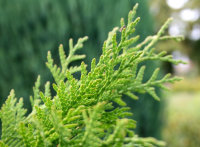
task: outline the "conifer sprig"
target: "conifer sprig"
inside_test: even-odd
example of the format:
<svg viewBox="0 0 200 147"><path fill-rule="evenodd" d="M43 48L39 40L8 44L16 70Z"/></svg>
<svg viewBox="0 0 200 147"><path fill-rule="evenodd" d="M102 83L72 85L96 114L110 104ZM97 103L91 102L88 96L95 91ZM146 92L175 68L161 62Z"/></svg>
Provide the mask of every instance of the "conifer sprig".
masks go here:
<svg viewBox="0 0 200 147"><path fill-rule="evenodd" d="M69 53L67 58L62 45L59 46L59 53L61 66L54 65L50 52L48 52L47 59L47 66L50 70L55 81L52 85L56 93L53 97L50 90L50 82L46 83L44 93L40 89L40 76L37 80L33 89L33 94L30 98L33 110L26 118L25 111L22 107L23 103L21 99L16 105L16 101L13 90L0 111L0 117L2 121L2 135L0 145L5 146L31 146L35 147L46 146L57 146L61 147L66 146L72 146L76 147L80 146L95 146L100 147L123 146L127 147L136 146L164 146L166 144L153 138L141 138L136 135L133 130L136 126L136 122L126 117L132 115L125 103L122 99L122 95L127 95L134 100L138 99L134 92L143 93L147 93L154 97L156 100L160 100L155 91L155 87L159 87L165 89L164 83L172 83L181 79L173 76L172 78L169 74L158 80L159 69L156 69L148 80L144 82L143 78L146 66L141 67L138 65L147 60L154 60L167 61L175 64L182 63L182 61L177 61L173 59L171 55L166 55L167 52L155 53L153 46L159 41L169 39L180 41L183 37L162 36L172 19L167 20L156 35L147 37L144 41L136 45L134 44L140 37L134 35L136 25L140 21L139 17L133 20L138 6L137 3L128 14L127 25L122 17L121 22L121 28L115 27L109 34L107 39L104 43L102 49L102 54L97 64L95 57L91 63L91 70L87 72L86 65L83 61L80 66L68 67L71 62L85 58L85 55L76 55L75 52L83 47L83 43L88 37L80 38L75 46L71 38L69 41ZM73 73L81 72L80 80L73 77ZM121 107L114 107L112 103L116 103Z"/></svg>

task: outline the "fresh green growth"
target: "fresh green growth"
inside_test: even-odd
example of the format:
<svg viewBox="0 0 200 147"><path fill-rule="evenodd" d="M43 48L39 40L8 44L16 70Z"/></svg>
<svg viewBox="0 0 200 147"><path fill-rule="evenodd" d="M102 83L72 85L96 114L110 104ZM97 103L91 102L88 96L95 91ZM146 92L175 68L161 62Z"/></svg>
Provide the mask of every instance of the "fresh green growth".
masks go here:
<svg viewBox="0 0 200 147"><path fill-rule="evenodd" d="M172 77L168 74L161 79L157 79L159 69L155 70L151 77L147 82L143 82L143 77L145 70L145 65L138 69L139 64L147 60L155 60L168 61L175 64L182 63L182 61L173 60L171 55L166 55L167 52L155 53L153 47L156 42L160 40L170 39L174 39L178 41L183 37L162 36L171 20L167 20L156 35L149 37L137 46L133 46L140 36L133 36L136 24L139 22L140 18L133 19L136 12L137 5L129 12L127 25L122 17L121 22L121 28L115 28L109 34L107 39L103 45L102 54L98 63L93 59L91 63L91 70L87 72L86 65L83 61L79 67L69 67L69 63L84 58L84 55L76 55L75 52L83 47L83 42L87 40L87 36L78 40L77 44L73 45L73 39L69 40L69 54L67 58L64 51L62 44L59 48L61 67L54 65L50 52L48 52L47 60L47 66L50 70L53 76L55 81L52 85L57 95L52 96L50 89L50 82L46 83L44 92L39 89L40 85L40 76L37 80L33 89L34 95L30 97L32 108L32 113L25 117L26 112L22 107L23 103L21 98L18 103L12 90L0 112L0 117L2 121L2 127L1 146L17 147L26 146L40 147L41 146L105 146L123 146L127 147L136 146L164 146L164 143L153 138L141 138L136 135L133 130L136 126L136 121L126 118L131 115L125 102L121 99L123 95L127 95L134 100L139 98L133 93L148 93L157 100L159 100L154 88L156 86L165 89L164 83L168 82L171 83L181 79L176 77ZM81 72L81 76L80 80L74 78L72 74L76 72ZM120 106L115 108L112 103L116 103ZM121 37L119 42L117 37Z"/></svg>
<svg viewBox="0 0 200 147"><path fill-rule="evenodd" d="M54 60L57 64L59 60L57 52L58 43L62 42L66 53L68 54L68 41L63 42L67 38L73 38L73 40L78 40L79 36L88 35L90 39L79 52L83 54L86 54L87 58L75 62L69 65L79 65L83 60L87 65L89 70L92 59L94 58L98 61L101 54L101 45L107 37L107 32L113 28L111 27L118 25L120 18L123 17L127 19L126 15L137 0L65 0L18 0L10 1L0 0L0 14L2 14L0 20L0 71L0 108L5 102L6 98L11 88L15 89L15 93L16 97L23 97L24 106L23 107L27 109L27 113L31 113L31 107L29 99L29 96L32 91L32 86L35 81L35 77L40 73L42 86L48 80L53 84L53 80L51 74L45 66L46 56L47 51L50 50ZM140 124L136 129L137 134L141 136L147 136L160 137L162 126L162 117L160 117L163 111L163 105L165 105L165 101L158 102L149 97L148 94L143 95L137 95L140 97L139 101L133 101L130 99L124 97L125 101L131 109L129 110L137 115L132 116L138 123L142 122L145 124ZM137 15L141 17L142 19L137 27L135 34L139 34L140 38L138 42L142 41L145 37L153 33L153 20L150 13L149 14L148 0L142 0L140 3L140 7L137 11ZM152 61L147 63L152 65L152 68L146 68L144 76L144 80L148 79L152 72L158 65L155 64L160 61ZM161 91L157 87L156 92L160 95ZM74 75L80 77L80 72ZM158 75L161 77L162 72ZM148 110L141 107L149 108ZM111 9L113 13L109 13ZM1 129L1 122L0 124L0 131Z"/></svg>

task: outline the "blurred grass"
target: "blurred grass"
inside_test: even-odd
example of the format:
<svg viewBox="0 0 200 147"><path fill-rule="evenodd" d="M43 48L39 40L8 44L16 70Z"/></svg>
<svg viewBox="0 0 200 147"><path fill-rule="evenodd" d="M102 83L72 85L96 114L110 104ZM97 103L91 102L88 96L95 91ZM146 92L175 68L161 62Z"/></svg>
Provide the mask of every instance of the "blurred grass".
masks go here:
<svg viewBox="0 0 200 147"><path fill-rule="evenodd" d="M198 91L194 92L186 92L188 91L176 92L168 93L166 97L167 97L167 101L166 99L168 105L166 109L166 118L165 116L166 123L163 132L163 139L167 142L167 146L174 147L199 147L200 145L200 88ZM190 86L194 86L199 83L195 82Z"/></svg>
<svg viewBox="0 0 200 147"><path fill-rule="evenodd" d="M184 91L191 92L197 92L199 91L200 93L200 77L196 77L198 78L185 78L179 82L176 82L176 83L172 85L172 90L178 92Z"/></svg>

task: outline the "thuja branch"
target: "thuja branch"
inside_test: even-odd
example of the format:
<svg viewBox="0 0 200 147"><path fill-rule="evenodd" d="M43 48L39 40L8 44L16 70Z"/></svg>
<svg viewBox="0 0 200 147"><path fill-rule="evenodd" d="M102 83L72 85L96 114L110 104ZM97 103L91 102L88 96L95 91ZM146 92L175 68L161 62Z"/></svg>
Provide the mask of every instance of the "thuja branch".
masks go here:
<svg viewBox="0 0 200 147"><path fill-rule="evenodd" d="M123 17L121 20L121 26L113 29L109 34L102 47L102 54L97 64L95 57L91 62L91 70L88 71L83 61L80 66L68 67L71 62L85 58L85 55L77 55L76 51L82 48L84 43L89 37L80 38L74 46L72 38L69 41L69 52L67 57L62 44L59 47L60 65L55 65L50 52L48 52L46 64L50 71L56 83L47 82L44 87L44 91L40 90L40 75L38 78L33 89L33 96L29 96L33 108L31 114L25 116L25 111L22 106L23 104L22 98L18 103L12 90L5 103L2 107L0 113L0 117L2 121L2 133L0 145L5 147L9 146L13 147L30 146L34 147L47 146L72 146L76 147L81 146L89 147L98 146L104 147L119 146L164 146L166 144L153 138L142 138L137 136L133 130L136 126L136 121L126 118L132 115L122 98L122 95L126 95L135 100L139 99L134 93L147 93L152 96L157 100L160 100L155 91L155 87L159 87L163 89L167 89L164 84L167 83L173 83L181 79L168 74L158 80L159 69L155 69L148 81L144 82L143 78L146 68L150 68L144 66L140 67L139 64L145 61L152 60L166 61L175 64L184 63L181 61L174 60L171 55L167 55L166 52L156 53L153 47L159 41L170 39L180 41L184 38L181 36L173 37L163 35L171 20L171 18L166 21L156 35L147 37L143 42L135 44L140 37L134 34L137 25L140 20L139 16L134 19L138 5L136 4L129 13L127 23L125 21ZM80 79L77 79L72 75L77 72L81 73ZM51 92L51 84L55 92L54 97ZM121 107L114 107L112 103L116 103Z"/></svg>

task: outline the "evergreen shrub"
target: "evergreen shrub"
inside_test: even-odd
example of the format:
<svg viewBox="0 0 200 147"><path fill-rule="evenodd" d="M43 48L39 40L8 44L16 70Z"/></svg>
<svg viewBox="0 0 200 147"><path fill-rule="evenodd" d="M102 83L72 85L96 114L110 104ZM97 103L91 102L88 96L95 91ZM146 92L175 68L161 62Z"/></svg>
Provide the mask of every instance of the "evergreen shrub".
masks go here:
<svg viewBox="0 0 200 147"><path fill-rule="evenodd" d="M17 100L13 89L1 109L0 116L2 123L2 133L0 145L4 147L16 147L29 146L33 147L50 146L103 146L123 146L127 147L136 146L163 146L166 144L153 138L142 138L137 136L134 132L136 125L136 121L126 118L132 114L126 104L122 99L122 95L126 95L135 100L139 98L133 93L147 93L157 100L160 100L155 91L155 87L159 87L166 90L164 83L172 83L181 79L177 77L171 77L169 73L159 80L157 77L160 69L156 69L148 81L144 82L143 77L145 70L145 66L138 66L145 61L156 60L171 62L175 64L182 63L182 61L173 60L172 55L166 55L165 51L156 54L153 47L156 42L160 40L172 39L178 41L182 40L181 36L176 37L166 36L162 36L172 19L168 19L156 35L147 37L144 41L134 46L134 44L139 38L139 36L134 36L135 28L140 19L139 17L133 20L137 7L137 3L128 15L127 25L122 17L121 22L121 28L116 27L108 34L108 38L104 43L102 49L102 54L97 64L95 57L91 63L91 69L87 72L86 65L83 61L80 66L68 67L71 62L85 58L85 55L76 55L76 51L82 48L84 43L89 37L80 38L74 46L72 38L69 41L69 53L67 58L62 45L59 46L59 52L61 67L55 65L50 52L48 52L47 61L47 66L50 70L55 81L52 85L56 95L52 95L50 82L47 82L44 87L44 91L40 89L40 77L39 75L33 89L33 96L29 96L32 106L32 112L26 117L26 111L23 107L23 99ZM75 79L73 75L76 71L81 73L81 79ZM118 107L112 105L117 103Z"/></svg>
<svg viewBox="0 0 200 147"><path fill-rule="evenodd" d="M94 57L98 63L101 52L101 46L107 36L107 32L119 23L120 18L123 17L127 19L126 15L132 7L138 0L86 0L61 0L57 1L53 0L26 0L16 0L10 1L0 0L0 29L0 97L0 107L2 106L6 99L10 89L14 88L16 97L23 97L24 108L26 108L28 114L32 111L31 105L29 100L29 96L32 91L32 86L35 82L35 78L39 73L41 77L41 86L47 81L53 82L53 78L48 70L45 66L46 56L47 51L50 50L54 59L54 63L59 63L59 57L55 48L62 42L66 53L68 53L68 42L64 38L72 38L76 42L80 36L88 35L91 40L84 44L84 50L80 50L78 53L86 54L87 58L83 60L87 65L87 69L89 70L91 61ZM132 118L138 122L135 132L142 137L152 136L153 137L160 138L163 121L162 115L165 105L165 101L158 102L153 100L148 94L137 94L141 98L137 101L133 101L123 96L123 98L130 108L130 111L135 113L135 115L128 118ZM140 6L137 10L137 16L141 16L140 25L138 25L135 33L140 35L138 42L140 42L144 40L146 36L154 34L153 28L154 22L149 11L148 0L139 1ZM143 64L150 64L152 68L146 68L144 76L144 81L149 79L155 68L159 66L160 61L149 61ZM71 64L69 65L80 65L82 59ZM159 97L162 92L156 87L156 91ZM75 78L80 77L80 72L75 74ZM158 77L163 77L162 69ZM109 13L111 9L113 13ZM1 129L1 122L0 124L0 131Z"/></svg>

